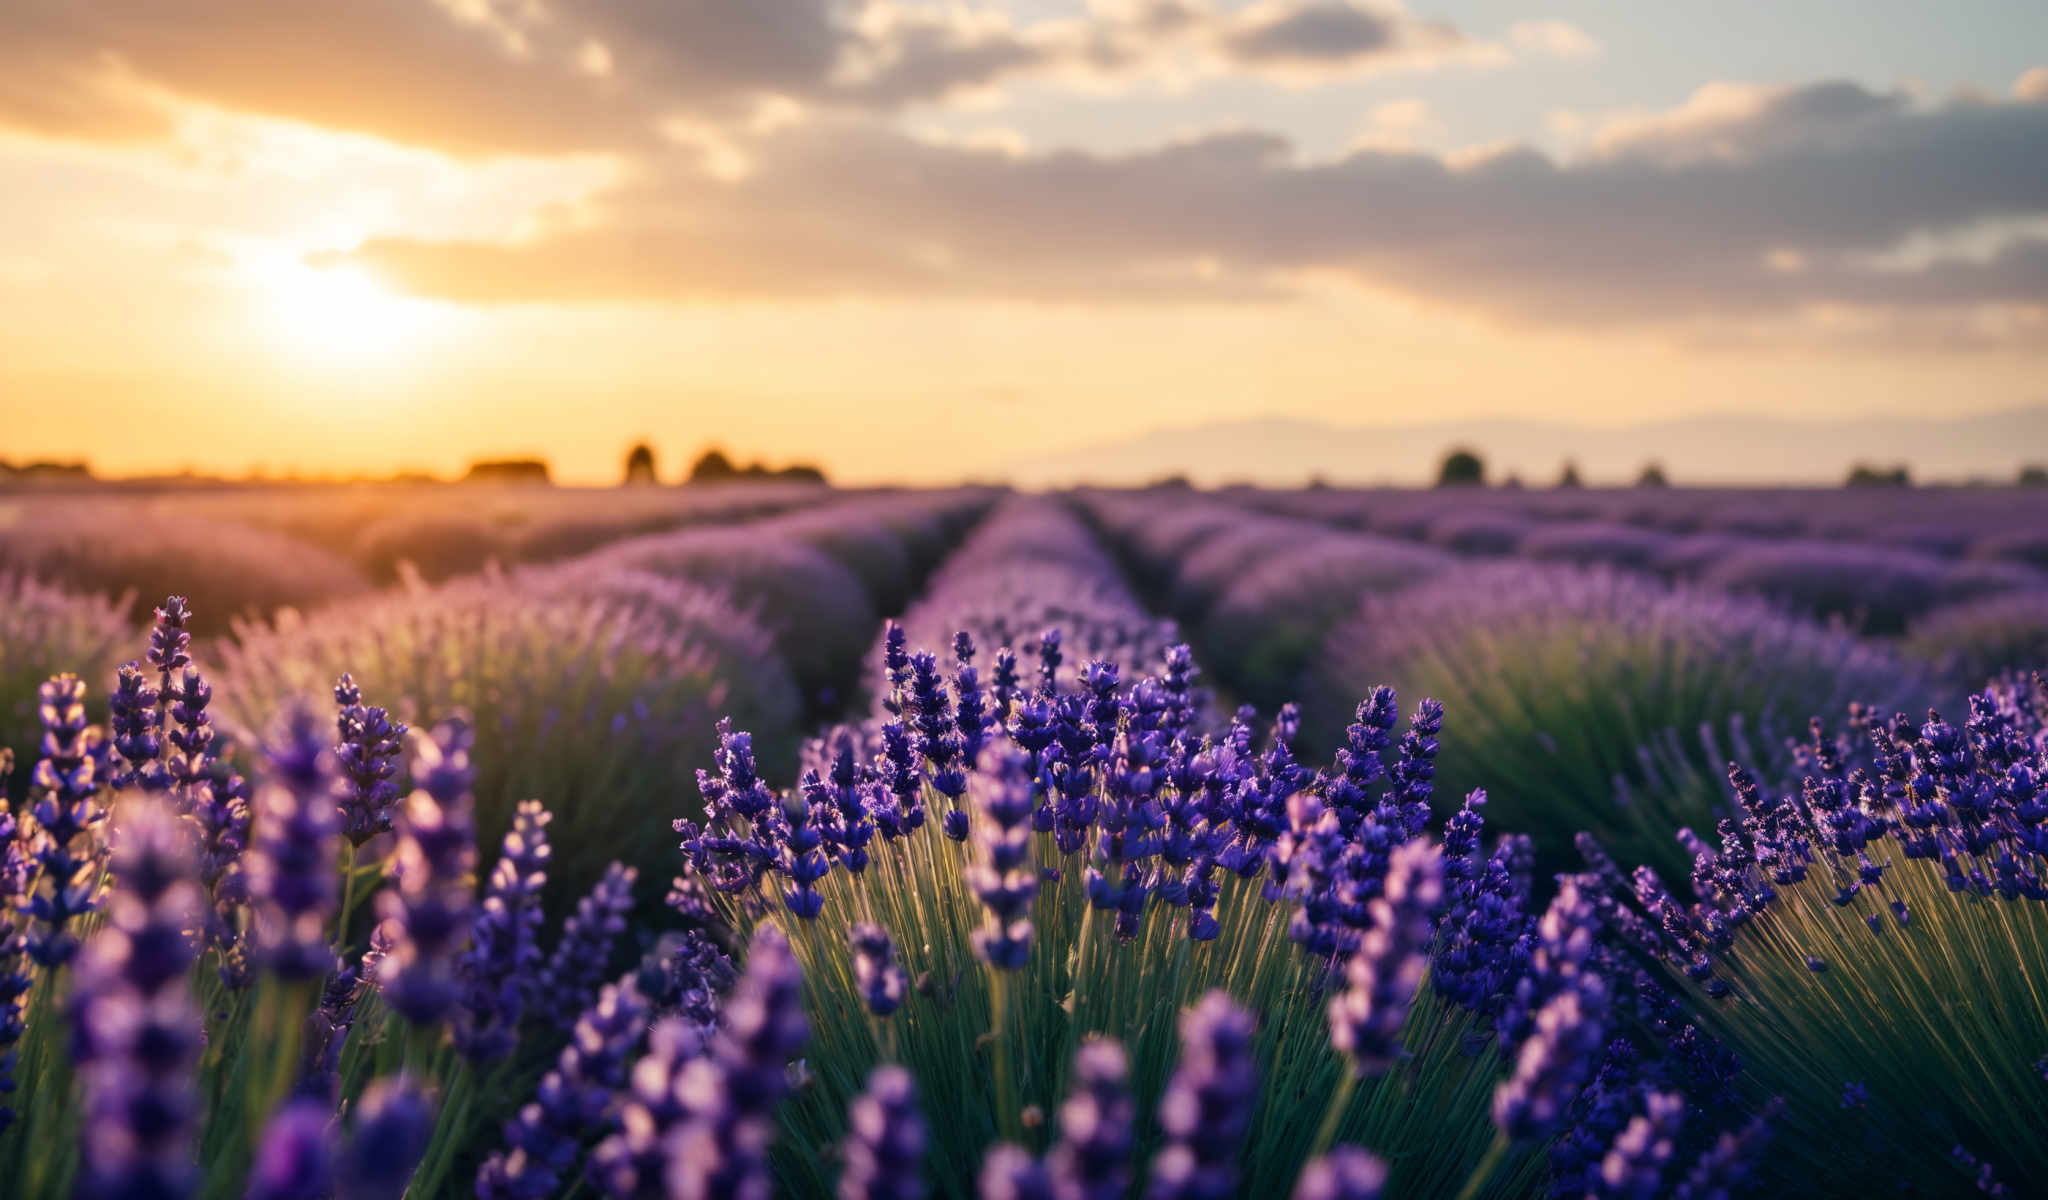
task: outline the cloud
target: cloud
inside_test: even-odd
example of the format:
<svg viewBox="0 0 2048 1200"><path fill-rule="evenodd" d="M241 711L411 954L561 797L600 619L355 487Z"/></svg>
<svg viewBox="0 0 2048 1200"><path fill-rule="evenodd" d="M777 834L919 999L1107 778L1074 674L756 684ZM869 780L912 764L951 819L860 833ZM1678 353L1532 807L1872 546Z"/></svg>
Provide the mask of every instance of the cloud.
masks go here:
<svg viewBox="0 0 2048 1200"><path fill-rule="evenodd" d="M1464 160L1371 148L1325 163L1300 161L1285 138L1253 131L1225 133L1130 154L1029 153L927 143L862 122L818 122L782 129L752 145L754 169L741 180L718 181L693 160L673 159L587 206L584 223L510 243L373 240L353 256L415 291L476 302L579 300L676 301L734 296L928 294L1061 299L1250 299L1281 294L1305 274L1333 274L1526 323L1600 325L1742 316L1828 304L1890 307L2048 304L2048 243L2024 234L1916 263L1878 260L1918 233L2048 212L2048 178L2031 166L2048 158L2048 106L1960 101L1923 111L1893 95L1827 82L1723 104L1700 102L1638 126L1593 157L1562 162L1521 147Z"/></svg>
<svg viewBox="0 0 2048 1200"><path fill-rule="evenodd" d="M566 153L647 146L664 123L682 116L697 124L743 118L769 99L841 111L874 111L948 99L1030 77L1111 82L1233 74L1296 84L1406 66L1505 62L1511 51L1385 4L1352 0L1263 0L1238 10L1214 0L1104 0L1082 17L1016 24L994 7L909 5L893 0L367 0L321 5L255 0L10 0L7 37L0 41L0 124L51 137L122 140L159 136L172 125L166 100L294 120L467 155ZM1519 25L1511 40L1525 53L1573 53L1568 34L1533 36Z"/></svg>
<svg viewBox="0 0 2048 1200"><path fill-rule="evenodd" d="M1566 59L1588 59L1598 57L1604 53L1604 46L1593 36L1564 21L1552 19L1519 20L1510 26L1507 40L1512 47L1527 54Z"/></svg>
<svg viewBox="0 0 2048 1200"><path fill-rule="evenodd" d="M2013 90L2014 98L2024 101L2048 101L2048 67L2035 67L2025 71L2016 82Z"/></svg>

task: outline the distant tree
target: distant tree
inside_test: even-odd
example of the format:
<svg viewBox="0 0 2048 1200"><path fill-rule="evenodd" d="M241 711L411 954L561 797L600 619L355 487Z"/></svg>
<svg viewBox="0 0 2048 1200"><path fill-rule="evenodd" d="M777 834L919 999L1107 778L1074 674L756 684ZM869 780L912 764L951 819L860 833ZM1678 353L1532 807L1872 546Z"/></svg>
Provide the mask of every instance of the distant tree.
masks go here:
<svg viewBox="0 0 2048 1200"><path fill-rule="evenodd" d="M1636 486L1640 488L1669 488L1669 482L1661 463L1651 461L1644 466L1636 481Z"/></svg>
<svg viewBox="0 0 2048 1200"><path fill-rule="evenodd" d="M1192 482L1185 473L1176 473L1153 480L1145 485L1146 490L1167 491L1188 491L1193 490Z"/></svg>
<svg viewBox="0 0 2048 1200"><path fill-rule="evenodd" d="M1450 451L1442 461L1437 481L1437 487L1472 486L1482 486L1485 481L1485 466L1482 458L1472 449L1459 447Z"/></svg>
<svg viewBox="0 0 2048 1200"><path fill-rule="evenodd" d="M656 463L653 448L644 441L633 445L626 458L623 481L625 485L649 485L657 482Z"/></svg>
<svg viewBox="0 0 2048 1200"><path fill-rule="evenodd" d="M2022 467L2018 473L2017 484L2022 487L2048 487L2048 464L2031 464Z"/></svg>
<svg viewBox="0 0 2048 1200"><path fill-rule="evenodd" d="M689 483L707 483L729 481L740 474L728 457L720 450L714 447L706 450L695 460L687 477Z"/></svg>
<svg viewBox="0 0 2048 1200"><path fill-rule="evenodd" d="M1518 473L1510 472L1503 480L1500 486L1505 490L1518 491L1524 488L1524 482Z"/></svg>
<svg viewBox="0 0 2048 1200"><path fill-rule="evenodd" d="M472 463L464 477L464 482L477 483L549 484L550 480L549 467L543 459L503 459L499 460L479 460Z"/></svg>
<svg viewBox="0 0 2048 1200"><path fill-rule="evenodd" d="M787 482L822 484L828 483L827 478L821 469L812 464L792 464L775 473L775 477Z"/></svg>
<svg viewBox="0 0 2048 1200"><path fill-rule="evenodd" d="M1566 460L1556 486L1562 489L1576 489L1584 486L1575 462L1571 460Z"/></svg>
<svg viewBox="0 0 2048 1200"><path fill-rule="evenodd" d="M1912 486L1908 469L1903 463L1888 467L1880 467L1865 463L1857 463L1852 468L1845 482L1846 487L1857 488L1906 488Z"/></svg>

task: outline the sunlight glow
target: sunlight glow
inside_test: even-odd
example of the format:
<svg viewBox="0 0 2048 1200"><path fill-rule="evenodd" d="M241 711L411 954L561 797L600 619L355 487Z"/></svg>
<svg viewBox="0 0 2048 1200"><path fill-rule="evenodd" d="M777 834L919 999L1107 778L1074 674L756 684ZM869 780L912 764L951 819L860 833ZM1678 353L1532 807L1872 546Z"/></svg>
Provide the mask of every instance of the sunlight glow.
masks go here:
<svg viewBox="0 0 2048 1200"><path fill-rule="evenodd" d="M314 266L300 261L268 262L261 272L261 297L268 323L283 350L305 365L338 364L365 366L392 362L413 352L446 318L445 306L392 294L368 272L353 266Z"/></svg>

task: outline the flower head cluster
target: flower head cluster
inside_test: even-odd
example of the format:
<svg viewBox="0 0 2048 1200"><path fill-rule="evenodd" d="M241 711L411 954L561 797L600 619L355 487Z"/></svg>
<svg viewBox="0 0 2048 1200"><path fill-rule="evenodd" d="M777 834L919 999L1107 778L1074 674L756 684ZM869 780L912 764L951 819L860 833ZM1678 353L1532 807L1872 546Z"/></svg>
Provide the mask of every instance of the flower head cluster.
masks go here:
<svg viewBox="0 0 2048 1200"><path fill-rule="evenodd" d="M189 1194L197 1175L191 1141L197 1106L192 1070L200 1049L200 1017L189 991L188 973L196 955L187 931L196 925L202 907L189 828L169 814L145 803L123 811L113 867L116 883L108 897L105 926L91 939L80 962L71 1005L74 1059L83 1079L85 1106L79 1196L92 1200L137 1196L177 1197Z"/></svg>
<svg viewBox="0 0 2048 1200"><path fill-rule="evenodd" d="M1421 985L1435 931L1434 919L1443 894L1441 849L1426 840L1403 843L1392 853L1382 895L1370 902L1372 925L1346 966L1348 987L1332 996L1329 1011L1332 1046L1348 1057L1360 1076L1386 1071L1397 1058L1409 1009Z"/></svg>
<svg viewBox="0 0 2048 1200"><path fill-rule="evenodd" d="M393 722L385 709L363 705L361 691L350 674L343 674L334 687L338 741L334 752L346 789L341 805L344 835L357 847L392 828L393 811L401 797L397 777L404 738L408 731L403 723Z"/></svg>
<svg viewBox="0 0 2048 1200"><path fill-rule="evenodd" d="M335 869L340 821L333 758L311 711L299 706L288 713L266 752L266 767L256 791L257 838L244 867L254 920L257 961L287 980L309 979L325 974L334 963L329 930L337 903Z"/></svg>
<svg viewBox="0 0 2048 1200"><path fill-rule="evenodd" d="M407 800L398 823L399 842L395 852L395 885L378 894L378 911L393 941L379 972L386 1003L409 1022L429 1026L447 1015L462 994L456 954L470 930L473 903L470 892L476 854L470 791L475 774L469 760L470 734L465 725L450 721L416 742L414 774L416 789Z"/></svg>
<svg viewBox="0 0 2048 1200"><path fill-rule="evenodd" d="M464 997L456 1032L456 1045L472 1062L489 1062L503 1057L513 1049L529 991L533 990L532 973L540 966L541 954L537 940L542 917L541 902L551 850L545 831L552 816L536 800L519 804L472 922L470 947L461 960ZM563 1004L575 998L562 995Z"/></svg>
<svg viewBox="0 0 2048 1200"><path fill-rule="evenodd" d="M1168 1141L1153 1161L1149 1196L1156 1200L1220 1200L1238 1193L1237 1156L1250 1123L1258 1086L1258 1066L1252 1047L1253 1021L1223 992L1211 992L1182 1016L1180 1064L1159 1105L1159 1121Z"/></svg>

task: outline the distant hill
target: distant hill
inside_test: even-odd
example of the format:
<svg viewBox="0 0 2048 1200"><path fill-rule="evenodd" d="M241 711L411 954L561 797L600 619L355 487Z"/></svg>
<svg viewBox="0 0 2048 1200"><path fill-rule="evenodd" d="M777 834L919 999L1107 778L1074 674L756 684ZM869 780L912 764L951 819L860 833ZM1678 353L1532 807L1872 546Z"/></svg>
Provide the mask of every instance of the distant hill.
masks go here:
<svg viewBox="0 0 2048 1200"><path fill-rule="evenodd" d="M1272 417L1181 428L1005 463L1002 470L1024 487L1078 483L1135 484L1180 474L1203 486L1239 481L1291 487L1319 477L1333 484L1417 485L1430 482L1445 451L1456 445L1473 446L1484 455L1492 483L1513 472L1531 486L1552 484L1569 458L1590 485L1632 482L1647 461L1659 461L1674 485L1841 483L1854 463L1907 463L1916 481L2012 480L2022 464L2048 458L2048 405L1953 419L1879 417L1858 421L1783 420L1753 415L1711 415L1608 428L1508 418L1367 427Z"/></svg>

